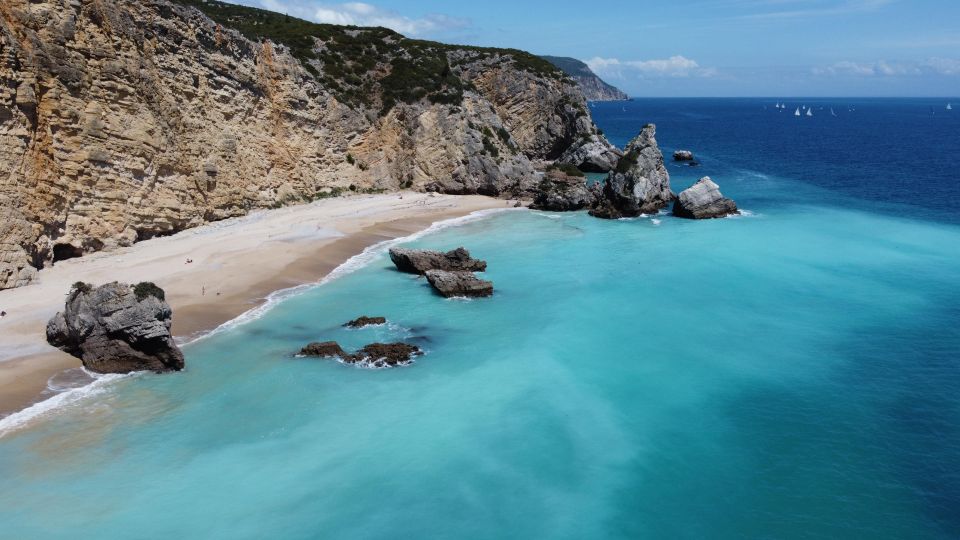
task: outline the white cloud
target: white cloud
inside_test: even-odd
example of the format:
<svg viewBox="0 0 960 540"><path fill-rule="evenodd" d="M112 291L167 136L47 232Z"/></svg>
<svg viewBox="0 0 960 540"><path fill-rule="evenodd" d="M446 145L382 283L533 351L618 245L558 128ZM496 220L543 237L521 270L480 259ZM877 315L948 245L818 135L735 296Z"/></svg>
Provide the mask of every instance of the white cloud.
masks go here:
<svg viewBox="0 0 960 540"><path fill-rule="evenodd" d="M894 3L899 0L742 0L731 3L734 5L752 8L775 7L775 10L736 16L733 19L756 20L787 19L795 19L842 15L876 11Z"/></svg>
<svg viewBox="0 0 960 540"><path fill-rule="evenodd" d="M960 75L960 59L955 59L934 57L928 59L920 65L921 67L942 75Z"/></svg>
<svg viewBox="0 0 960 540"><path fill-rule="evenodd" d="M911 76L928 74L949 75L960 75L960 60L956 59L934 57L918 62L896 62L880 61L864 63L860 62L842 61L826 67L817 67L812 70L815 75L850 75L867 77Z"/></svg>
<svg viewBox="0 0 960 540"><path fill-rule="evenodd" d="M716 74L716 70L712 68L703 68L695 61L680 55L675 55L665 59L639 60L622 60L615 58L606 58L596 57L586 61L591 70L602 76L623 78L628 72L650 77L709 77Z"/></svg>
<svg viewBox="0 0 960 540"><path fill-rule="evenodd" d="M409 36L421 36L466 28L471 25L468 20L437 14L430 14L417 18L408 17L395 12L362 2L326 3L307 0L258 0L264 8L282 13L286 13L316 22L341 25L366 26L382 26Z"/></svg>

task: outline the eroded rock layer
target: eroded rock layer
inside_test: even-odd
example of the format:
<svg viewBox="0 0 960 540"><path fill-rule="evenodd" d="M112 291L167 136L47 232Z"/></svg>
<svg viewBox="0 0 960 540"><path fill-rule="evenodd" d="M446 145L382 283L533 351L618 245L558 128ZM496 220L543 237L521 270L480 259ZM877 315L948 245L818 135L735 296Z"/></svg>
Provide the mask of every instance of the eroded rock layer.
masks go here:
<svg viewBox="0 0 960 540"><path fill-rule="evenodd" d="M386 29L352 29L312 23L210 0L2 0L0 10L0 289L27 284L39 268L93 251L112 248L261 209L314 200L346 191L413 189L509 196L530 193L537 182L532 162L568 158L601 168L613 165L615 154L593 124L577 84L545 62L520 51L452 47L407 39Z"/></svg>

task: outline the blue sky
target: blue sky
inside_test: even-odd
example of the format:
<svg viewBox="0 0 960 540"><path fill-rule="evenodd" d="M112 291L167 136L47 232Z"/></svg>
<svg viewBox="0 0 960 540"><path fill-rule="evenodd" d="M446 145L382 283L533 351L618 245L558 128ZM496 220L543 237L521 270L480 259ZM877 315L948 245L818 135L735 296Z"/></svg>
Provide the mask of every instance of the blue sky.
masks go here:
<svg viewBox="0 0 960 540"><path fill-rule="evenodd" d="M406 35L457 43L525 49L535 53L576 57L589 63L602 77L636 96L960 96L960 0L639 0L615 2L490 0L467 2L376 0L366 3L342 3L313 0L234 0L241 3L283 12L321 22L388 26Z"/></svg>

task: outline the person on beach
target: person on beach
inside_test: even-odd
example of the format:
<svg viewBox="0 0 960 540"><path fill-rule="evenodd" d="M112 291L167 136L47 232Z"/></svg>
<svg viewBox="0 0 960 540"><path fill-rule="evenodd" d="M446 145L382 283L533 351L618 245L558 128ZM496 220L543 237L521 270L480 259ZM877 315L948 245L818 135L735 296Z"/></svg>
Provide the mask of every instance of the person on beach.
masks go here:
<svg viewBox="0 0 960 540"><path fill-rule="evenodd" d="M0 318L2 318L6 316L6 311L0 311Z"/></svg>

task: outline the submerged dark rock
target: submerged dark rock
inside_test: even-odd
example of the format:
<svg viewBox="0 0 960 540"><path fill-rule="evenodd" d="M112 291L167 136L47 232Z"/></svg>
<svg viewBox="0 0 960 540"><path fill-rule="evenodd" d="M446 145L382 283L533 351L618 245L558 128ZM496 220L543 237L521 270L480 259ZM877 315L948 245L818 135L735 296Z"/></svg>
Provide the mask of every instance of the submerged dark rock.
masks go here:
<svg viewBox="0 0 960 540"><path fill-rule="evenodd" d="M703 177L694 185L680 193L673 207L673 214L679 217L693 219L705 219L722 217L739 213L737 206L733 200L723 197L718 185L708 177Z"/></svg>
<svg viewBox="0 0 960 540"><path fill-rule="evenodd" d="M440 270L431 270L426 273L427 280L434 289L444 297L487 297L493 295L493 282L479 279L472 272L451 272Z"/></svg>
<svg viewBox="0 0 960 540"><path fill-rule="evenodd" d="M345 352L337 342L331 341L325 342L317 342L311 343L301 349L299 354L303 356L317 357L338 358L346 360L352 356Z"/></svg>
<svg viewBox="0 0 960 540"><path fill-rule="evenodd" d="M623 157L604 183L602 191L590 214L599 218L614 219L655 213L668 206L675 196L671 190L669 175L664 164L663 156L655 139L655 126L649 123L641 130L640 134L629 143Z"/></svg>
<svg viewBox="0 0 960 540"><path fill-rule="evenodd" d="M536 210L555 211L559 212L580 210L594 205L599 192L587 186L584 176L573 176L557 171L548 171L540 183L530 208Z"/></svg>
<svg viewBox="0 0 960 540"><path fill-rule="evenodd" d="M390 248L389 253L391 259L399 271L403 272L423 275L430 270L461 271L485 271L487 262L471 258L469 251L462 247L445 253L435 251L418 249Z"/></svg>
<svg viewBox="0 0 960 540"><path fill-rule="evenodd" d="M151 283L142 283L135 286L115 282L96 287L78 281L68 294L64 311L58 313L47 323L46 334L48 343L80 359L88 370L99 373L126 373L138 371L168 372L183 370L185 358L171 336L172 310L165 300L163 290Z"/></svg>
<svg viewBox="0 0 960 540"><path fill-rule="evenodd" d="M422 355L422 351L419 347L405 343L393 343L389 344L377 343L373 343L361 348L352 358L351 363L362 362L371 364L379 367L384 365L393 366L409 363L416 356Z"/></svg>
<svg viewBox="0 0 960 540"><path fill-rule="evenodd" d="M678 150L673 153L673 157L674 161L694 161L694 155L692 151L686 150Z"/></svg>
<svg viewBox="0 0 960 540"><path fill-rule="evenodd" d="M381 325L386 323L386 318L382 317L374 317L362 316L349 322L343 325L346 327L353 328L359 328L376 325Z"/></svg>
<svg viewBox="0 0 960 540"><path fill-rule="evenodd" d="M358 363L363 362L377 367L403 365L410 362L413 357L421 355L422 351L416 346L404 343L393 343L389 344L375 343L367 345L353 354L346 353L336 341L310 343L302 349L299 354L305 356L324 358L336 358L346 363Z"/></svg>

